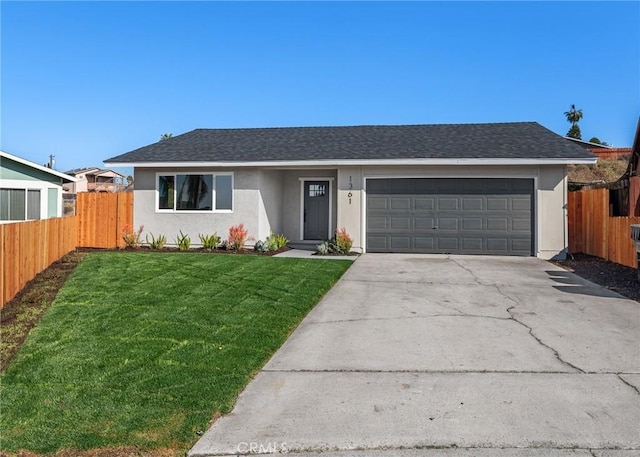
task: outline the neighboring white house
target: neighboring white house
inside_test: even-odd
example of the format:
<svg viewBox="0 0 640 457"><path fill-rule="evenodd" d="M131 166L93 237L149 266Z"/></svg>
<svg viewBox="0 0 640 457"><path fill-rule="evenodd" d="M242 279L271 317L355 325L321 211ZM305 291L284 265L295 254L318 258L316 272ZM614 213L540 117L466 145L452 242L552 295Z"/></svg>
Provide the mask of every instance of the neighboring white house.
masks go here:
<svg viewBox="0 0 640 457"><path fill-rule="evenodd" d="M75 178L2 151L0 151L0 223L16 222L20 221L44 219L62 216L63 212L62 194L63 190L62 186L66 183L75 182Z"/></svg>
<svg viewBox="0 0 640 457"><path fill-rule="evenodd" d="M66 172L67 175L74 177L77 181L63 185L66 193L90 192L118 192L123 191L125 187L124 182L125 177L121 174L109 169L103 169L96 167L90 167L71 170Z"/></svg>

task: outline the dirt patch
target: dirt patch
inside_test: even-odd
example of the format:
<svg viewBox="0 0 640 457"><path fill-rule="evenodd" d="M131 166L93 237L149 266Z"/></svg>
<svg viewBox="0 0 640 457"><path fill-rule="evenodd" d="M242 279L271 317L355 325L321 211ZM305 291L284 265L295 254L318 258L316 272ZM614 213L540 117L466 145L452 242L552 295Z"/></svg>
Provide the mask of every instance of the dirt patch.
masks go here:
<svg viewBox="0 0 640 457"><path fill-rule="evenodd" d="M18 294L1 309L0 324L2 328L2 340L0 344L0 371L4 369L11 361L33 327L37 325L42 315L50 306L59 290L81 260L85 257L86 253L74 251L66 255L38 274L35 278L28 282Z"/></svg>
<svg viewBox="0 0 640 457"><path fill-rule="evenodd" d="M555 261L553 263L586 279L634 300L640 301L640 283L636 269L584 254L576 254L573 259L569 259L564 261Z"/></svg>

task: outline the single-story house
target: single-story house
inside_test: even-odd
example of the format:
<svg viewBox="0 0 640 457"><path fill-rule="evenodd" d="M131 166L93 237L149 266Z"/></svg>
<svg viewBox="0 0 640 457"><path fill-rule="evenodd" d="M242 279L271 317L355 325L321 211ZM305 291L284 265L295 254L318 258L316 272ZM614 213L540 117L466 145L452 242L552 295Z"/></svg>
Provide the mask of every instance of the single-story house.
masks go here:
<svg viewBox="0 0 640 457"><path fill-rule="evenodd" d="M60 217L63 215L63 184L75 182L75 178L8 153L0 151L0 223L4 223Z"/></svg>
<svg viewBox="0 0 640 457"><path fill-rule="evenodd" d="M595 164L596 156L534 122L473 124L217 129L197 129L106 160L107 166L135 167L134 222L155 235L162 234L172 241L180 230L197 240L199 234L219 233L224 239L230 226L243 223L255 240L266 238L271 232L282 233L295 244L313 246L332 236L335 230L344 227L353 239L353 248L361 252L406 252L538 256L542 258L563 257L567 247L567 164Z"/></svg>
<svg viewBox="0 0 640 457"><path fill-rule="evenodd" d="M125 178L122 174L110 169L103 169L96 167L74 169L66 172L65 173L76 178L76 182L66 184L64 187L65 192L71 193L86 192L119 192L124 190L125 186L124 182Z"/></svg>

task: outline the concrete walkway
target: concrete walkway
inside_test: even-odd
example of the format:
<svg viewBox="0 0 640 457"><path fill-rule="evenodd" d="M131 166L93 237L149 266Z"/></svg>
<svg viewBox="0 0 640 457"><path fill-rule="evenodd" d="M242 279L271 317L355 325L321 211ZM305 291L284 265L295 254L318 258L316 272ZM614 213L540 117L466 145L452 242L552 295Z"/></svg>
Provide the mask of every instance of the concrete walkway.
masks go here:
<svg viewBox="0 0 640 457"><path fill-rule="evenodd" d="M240 396L232 413L218 420L189 452L191 456L228 455L287 452L291 455L327 457L456 456L574 456L627 457L640 455L640 305L538 259L453 256L363 254L312 312Z"/></svg>

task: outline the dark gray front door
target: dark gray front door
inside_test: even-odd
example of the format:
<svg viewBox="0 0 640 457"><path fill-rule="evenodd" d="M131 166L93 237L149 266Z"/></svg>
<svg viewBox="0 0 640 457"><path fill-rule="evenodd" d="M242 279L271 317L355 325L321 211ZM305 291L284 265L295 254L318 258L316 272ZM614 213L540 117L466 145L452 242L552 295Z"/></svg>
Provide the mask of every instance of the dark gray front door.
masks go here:
<svg viewBox="0 0 640 457"><path fill-rule="evenodd" d="M534 225L533 211L534 205L534 187L532 179L483 179L475 178L455 179L396 178L390 179L367 179L366 248L368 252L399 252L514 255L528 256L533 255Z"/></svg>
<svg viewBox="0 0 640 457"><path fill-rule="evenodd" d="M329 227L329 181L304 181L304 203L303 226L303 238L306 240L322 240L327 239Z"/></svg>

